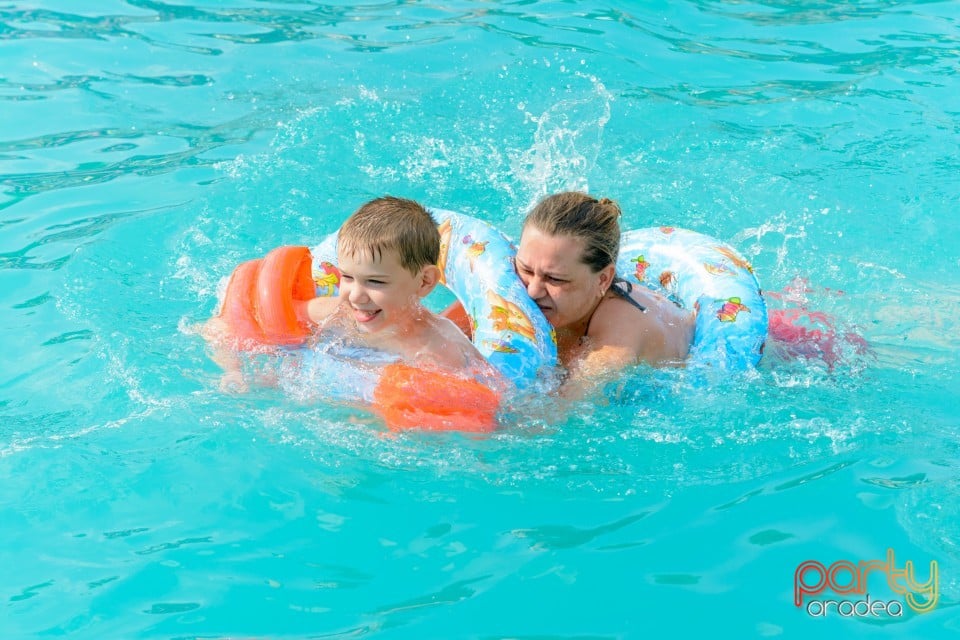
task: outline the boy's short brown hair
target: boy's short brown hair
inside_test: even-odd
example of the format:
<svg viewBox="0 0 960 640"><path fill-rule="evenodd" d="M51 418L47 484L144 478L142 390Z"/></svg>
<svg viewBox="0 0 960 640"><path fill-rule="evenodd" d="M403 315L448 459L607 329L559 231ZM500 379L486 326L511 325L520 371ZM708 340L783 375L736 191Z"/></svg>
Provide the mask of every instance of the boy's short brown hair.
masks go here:
<svg viewBox="0 0 960 640"><path fill-rule="evenodd" d="M365 203L344 222L338 233L338 250L354 257L359 253L368 253L380 260L384 251L397 250L402 267L416 275L423 266L436 265L439 258L440 237L435 221L423 206L412 200L388 196L384 196Z"/></svg>

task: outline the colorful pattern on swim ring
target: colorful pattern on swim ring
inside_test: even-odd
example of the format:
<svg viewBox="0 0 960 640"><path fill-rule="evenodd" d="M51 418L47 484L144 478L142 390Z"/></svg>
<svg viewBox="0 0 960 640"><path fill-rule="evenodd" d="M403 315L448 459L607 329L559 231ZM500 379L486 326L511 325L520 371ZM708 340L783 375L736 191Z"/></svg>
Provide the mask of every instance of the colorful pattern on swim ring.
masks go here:
<svg viewBox="0 0 960 640"><path fill-rule="evenodd" d="M515 250L507 238L490 224L464 214L436 208L430 210L436 221L441 235L441 253L438 264L443 274L442 281L461 302L469 315L474 329L474 343L482 355L520 390L534 383L541 368L556 365L556 344L553 330L535 303L531 300L513 268ZM339 274L336 270L336 234L331 234L313 249L313 273L318 295L336 296L339 288Z"/></svg>
<svg viewBox="0 0 960 640"><path fill-rule="evenodd" d="M662 292L686 308L697 310L695 334L687 366L705 365L723 370L745 370L758 364L767 333L767 309L761 290L750 264L733 248L720 240L692 231L671 227L660 227L628 231L623 234L617 268L618 273L632 283L641 283Z"/></svg>

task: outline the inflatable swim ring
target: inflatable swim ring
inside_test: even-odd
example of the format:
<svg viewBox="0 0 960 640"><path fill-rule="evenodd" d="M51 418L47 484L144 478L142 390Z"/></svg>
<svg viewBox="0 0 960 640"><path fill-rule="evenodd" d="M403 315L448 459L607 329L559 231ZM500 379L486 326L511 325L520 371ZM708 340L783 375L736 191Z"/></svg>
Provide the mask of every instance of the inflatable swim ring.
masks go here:
<svg viewBox="0 0 960 640"><path fill-rule="evenodd" d="M441 235L441 250L438 262L442 275L441 281L459 300L468 314L473 331L473 342L484 358L519 389L525 389L535 382L540 371L557 363L556 345L554 331L534 302L528 296L513 267L514 248L506 237L491 225L473 217L447 210L430 208ZM335 267L337 238L334 232L312 249L314 278L318 296L335 296L339 289L339 273Z"/></svg>
<svg viewBox="0 0 960 640"><path fill-rule="evenodd" d="M767 335L767 315L766 304L751 266L733 247L719 240L700 233L673 227L658 227L626 231L621 235L621 245L616 270L620 277L664 293L684 308L696 311L695 332L687 362L688 368L706 367L730 371L746 370L758 364ZM507 278L516 284L520 279L511 272Z"/></svg>
<svg viewBox="0 0 960 640"><path fill-rule="evenodd" d="M556 363L556 347L552 330L514 273L512 259L514 251L508 240L489 224L459 213L434 209L442 241L439 265L443 283L454 293L468 311L477 349L503 376L522 389L534 382L541 367ZM371 375L367 368L352 367L348 358L322 350L303 350L300 364L313 370L314 378L339 382L329 386L329 397L361 399L372 404L392 430L414 428L431 430L490 431L495 428L500 395L480 383L437 370L418 368L392 361L377 369L380 375ZM314 329L305 315L305 302L317 296L337 296L341 275L335 266L337 237L332 233L311 252L305 247L279 247L263 258L241 264L230 278L220 315L241 348L253 349L265 345L302 346Z"/></svg>
<svg viewBox="0 0 960 640"><path fill-rule="evenodd" d="M663 292L682 306L697 311L695 333L688 360L688 368L701 366L732 371L746 370L758 364L767 334L767 309L761 290L750 264L731 246L707 235L672 227L659 227L627 231L622 236L617 271L621 276Z"/></svg>

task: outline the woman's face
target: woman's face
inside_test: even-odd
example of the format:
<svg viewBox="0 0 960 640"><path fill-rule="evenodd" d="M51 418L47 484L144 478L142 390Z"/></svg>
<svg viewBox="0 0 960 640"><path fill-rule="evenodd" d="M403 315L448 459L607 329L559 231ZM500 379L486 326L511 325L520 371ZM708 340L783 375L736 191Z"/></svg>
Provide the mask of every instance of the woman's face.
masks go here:
<svg viewBox="0 0 960 640"><path fill-rule="evenodd" d="M589 318L610 283L613 269L605 269L595 274L581 259L584 249L584 241L580 238L565 235L551 236L532 226L527 226L523 231L515 260L517 273L527 289L528 294L536 303L552 326L558 329L567 328Z"/></svg>

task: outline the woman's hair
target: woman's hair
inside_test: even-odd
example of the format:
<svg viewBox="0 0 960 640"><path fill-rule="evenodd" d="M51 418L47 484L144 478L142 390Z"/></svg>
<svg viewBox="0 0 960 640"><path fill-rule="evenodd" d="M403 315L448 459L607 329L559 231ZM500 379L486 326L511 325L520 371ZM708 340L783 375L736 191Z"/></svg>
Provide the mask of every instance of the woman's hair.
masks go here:
<svg viewBox="0 0 960 640"><path fill-rule="evenodd" d="M528 215L523 227L532 226L543 233L553 236L564 235L584 239L584 250L581 261L590 267L594 274L610 264L615 264L618 257L620 240L620 230L619 219L621 211L618 205L612 200L605 198L599 200L581 192L563 192L543 198Z"/></svg>
<svg viewBox="0 0 960 640"><path fill-rule="evenodd" d="M384 196L365 203L343 223L338 234L338 251L353 256L359 253L366 253L379 258L385 250L394 250L398 252L401 265L415 275L424 266L437 264L440 248L440 237L435 221L422 205L412 200L388 196Z"/></svg>

